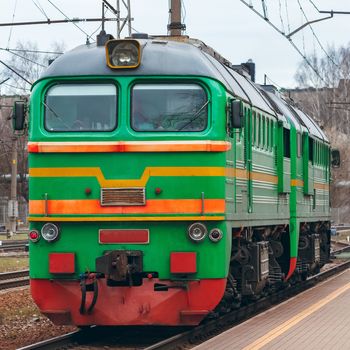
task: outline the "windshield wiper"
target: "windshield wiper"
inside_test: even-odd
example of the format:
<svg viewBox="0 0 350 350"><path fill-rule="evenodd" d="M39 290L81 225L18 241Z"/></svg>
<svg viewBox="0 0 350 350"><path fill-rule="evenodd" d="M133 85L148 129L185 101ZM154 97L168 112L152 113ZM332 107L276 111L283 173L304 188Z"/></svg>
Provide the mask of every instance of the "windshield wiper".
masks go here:
<svg viewBox="0 0 350 350"><path fill-rule="evenodd" d="M69 125L66 124L62 118L63 117L61 117L48 105L43 101L42 100L43 105L47 108L53 113L56 118L58 118L67 129L70 129Z"/></svg>
<svg viewBox="0 0 350 350"><path fill-rule="evenodd" d="M199 109L194 115L192 119L187 123L184 125L179 129L176 131L181 131L189 125L199 117L202 110L209 104L210 100L209 98Z"/></svg>

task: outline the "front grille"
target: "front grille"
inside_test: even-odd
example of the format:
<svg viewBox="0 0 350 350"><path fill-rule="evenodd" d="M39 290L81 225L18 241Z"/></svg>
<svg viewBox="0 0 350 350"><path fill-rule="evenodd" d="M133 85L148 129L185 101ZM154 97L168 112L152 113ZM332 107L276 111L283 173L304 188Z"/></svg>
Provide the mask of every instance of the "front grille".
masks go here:
<svg viewBox="0 0 350 350"><path fill-rule="evenodd" d="M130 206L145 205L145 188L101 188L101 197L100 201L102 206Z"/></svg>

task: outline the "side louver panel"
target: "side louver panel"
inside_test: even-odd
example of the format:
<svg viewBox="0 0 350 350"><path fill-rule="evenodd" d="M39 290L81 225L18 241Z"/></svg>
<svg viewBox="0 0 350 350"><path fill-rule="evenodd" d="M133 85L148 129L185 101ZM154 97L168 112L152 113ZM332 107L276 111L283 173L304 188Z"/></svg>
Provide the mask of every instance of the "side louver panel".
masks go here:
<svg viewBox="0 0 350 350"><path fill-rule="evenodd" d="M101 197L100 201L102 206L130 206L145 205L145 188L101 188Z"/></svg>

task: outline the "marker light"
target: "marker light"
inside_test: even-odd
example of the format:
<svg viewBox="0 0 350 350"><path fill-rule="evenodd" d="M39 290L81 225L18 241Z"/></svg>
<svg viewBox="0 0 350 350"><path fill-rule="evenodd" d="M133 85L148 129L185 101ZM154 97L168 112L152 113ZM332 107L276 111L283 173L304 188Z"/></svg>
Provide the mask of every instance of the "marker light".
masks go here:
<svg viewBox="0 0 350 350"><path fill-rule="evenodd" d="M28 235L28 237L30 241L35 243L36 242L40 239L40 235L38 231L36 230L31 230Z"/></svg>
<svg viewBox="0 0 350 350"><path fill-rule="evenodd" d="M115 69L126 68L134 68L138 67L140 63L141 49L140 43L136 40L128 39L122 40L110 40L105 44L106 52L106 59L107 65L111 68Z"/></svg>
<svg viewBox="0 0 350 350"><path fill-rule="evenodd" d="M202 241L206 236L207 234L207 229L205 225L204 224L197 222L199 223L194 223L189 226L188 229L188 234L191 240L198 242Z"/></svg>
<svg viewBox="0 0 350 350"><path fill-rule="evenodd" d="M52 223L47 223L42 227L41 232L41 234L44 239L49 242L55 241L58 238L59 234L59 227L56 225Z"/></svg>
<svg viewBox="0 0 350 350"><path fill-rule="evenodd" d="M215 228L211 230L209 234L209 238L212 242L216 243L216 242L220 241L223 236L223 234L221 230L217 228Z"/></svg>

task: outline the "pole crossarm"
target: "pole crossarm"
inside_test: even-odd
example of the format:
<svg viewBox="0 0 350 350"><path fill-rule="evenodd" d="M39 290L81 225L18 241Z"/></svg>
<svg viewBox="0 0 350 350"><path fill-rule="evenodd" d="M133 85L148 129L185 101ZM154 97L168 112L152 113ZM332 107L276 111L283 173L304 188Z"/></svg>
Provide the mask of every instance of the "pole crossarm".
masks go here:
<svg viewBox="0 0 350 350"><path fill-rule="evenodd" d="M334 15L337 14L349 15L350 13L350 12L344 11L332 11L334 10L326 11L322 11L320 10L317 12L322 13L326 13Z"/></svg>
<svg viewBox="0 0 350 350"><path fill-rule="evenodd" d="M0 27L11 26L21 26L28 25L49 24L69 23L82 22L101 22L103 18L71 18L73 19L54 20L50 20L50 19L43 21L32 21L24 22L4 23L0 23ZM104 21L117 21L117 19L115 18L105 18Z"/></svg>
<svg viewBox="0 0 350 350"><path fill-rule="evenodd" d="M288 39L296 33L301 30L307 26L312 24L318 22L325 20L327 20L333 18L333 13L331 13L331 15L327 17L322 18L310 21L307 22L302 25L296 29L292 32L285 36L288 38Z"/></svg>

